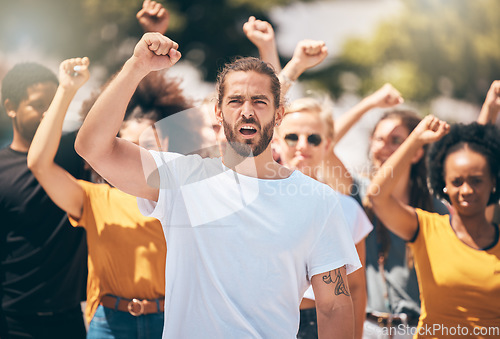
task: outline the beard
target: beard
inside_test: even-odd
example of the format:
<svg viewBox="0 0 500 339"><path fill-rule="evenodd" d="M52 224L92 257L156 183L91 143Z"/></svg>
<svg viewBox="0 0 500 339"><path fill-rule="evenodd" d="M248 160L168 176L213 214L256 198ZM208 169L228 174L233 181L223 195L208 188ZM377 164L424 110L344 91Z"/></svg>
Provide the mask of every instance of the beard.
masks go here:
<svg viewBox="0 0 500 339"><path fill-rule="evenodd" d="M223 119L223 126L225 135L228 143L237 154L243 157L255 157L261 154L268 146L272 139L274 130L275 120L274 116L270 123L265 125L261 128L260 124L252 117L248 119L243 117L232 127ZM255 145L253 139L245 139L242 141L237 140L238 127L245 123L252 123L258 127L257 133L261 130L260 137Z"/></svg>

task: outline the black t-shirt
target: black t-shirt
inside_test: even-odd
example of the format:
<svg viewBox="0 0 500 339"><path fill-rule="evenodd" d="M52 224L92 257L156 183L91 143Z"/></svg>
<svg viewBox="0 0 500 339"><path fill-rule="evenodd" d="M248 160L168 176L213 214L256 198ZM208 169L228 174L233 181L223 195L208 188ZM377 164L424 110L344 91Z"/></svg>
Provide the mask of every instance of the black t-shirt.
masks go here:
<svg viewBox="0 0 500 339"><path fill-rule="evenodd" d="M59 312L78 306L81 301L85 299L85 291L87 272L87 252L85 232L82 228L75 228L70 225L65 212L58 208L51 200L27 167L27 153L16 152L8 147L0 150L0 279L3 291L2 308L7 312L30 314L37 312ZM86 178L82 160L76 153L73 146L76 133L71 133L61 138L61 144L56 157L56 162L77 178Z"/></svg>

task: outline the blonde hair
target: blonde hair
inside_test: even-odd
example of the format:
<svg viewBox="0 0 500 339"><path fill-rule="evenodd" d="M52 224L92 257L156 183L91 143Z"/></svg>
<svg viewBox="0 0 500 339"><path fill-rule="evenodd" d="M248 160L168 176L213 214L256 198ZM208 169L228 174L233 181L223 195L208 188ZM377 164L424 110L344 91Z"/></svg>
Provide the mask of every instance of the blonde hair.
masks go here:
<svg viewBox="0 0 500 339"><path fill-rule="evenodd" d="M320 118L326 127L326 137L333 140L334 133L334 129L333 110L332 108L333 104L330 98L325 95L321 100L311 97L305 97L294 100L290 104L285 107L284 118L288 114L300 112L301 113L317 114ZM279 126L277 130L279 134Z"/></svg>

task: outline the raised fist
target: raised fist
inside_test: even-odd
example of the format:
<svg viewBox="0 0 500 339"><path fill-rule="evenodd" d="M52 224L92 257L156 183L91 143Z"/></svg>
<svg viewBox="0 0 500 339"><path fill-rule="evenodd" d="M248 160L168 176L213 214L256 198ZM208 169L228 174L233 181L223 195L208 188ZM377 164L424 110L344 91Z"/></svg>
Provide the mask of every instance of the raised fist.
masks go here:
<svg viewBox="0 0 500 339"><path fill-rule="evenodd" d="M155 1L148 0L144 0L142 9L135 15L144 32L158 32L162 34L165 34L168 28L170 17L169 12L159 3Z"/></svg>
<svg viewBox="0 0 500 339"><path fill-rule="evenodd" d="M88 68L90 62L86 56L82 58L73 58L65 60L60 64L59 69L59 79L61 86L68 89L72 88L76 90L78 89L86 83L90 76Z"/></svg>
<svg viewBox="0 0 500 339"><path fill-rule="evenodd" d="M135 47L132 59L136 67L143 69L147 72L156 71L167 68L169 68L175 64L181 57L181 53L177 50L179 46L178 44L167 37L159 33L145 33L142 38Z"/></svg>
<svg viewBox="0 0 500 339"><path fill-rule="evenodd" d="M250 16L247 22L243 26L243 30L247 37L258 49L262 49L267 47L270 45L274 45L274 41L275 37L273 27L267 21L257 20L254 16Z"/></svg>
<svg viewBox="0 0 500 339"><path fill-rule="evenodd" d="M432 115L428 115L422 120L412 132L422 144L426 144L434 142L438 140L449 132L449 125L445 122Z"/></svg>
<svg viewBox="0 0 500 339"><path fill-rule="evenodd" d="M366 99L372 107L386 108L394 106L404 102L404 100L399 91L390 84L386 82L382 87L372 94L366 98Z"/></svg>
<svg viewBox="0 0 500 339"><path fill-rule="evenodd" d="M319 64L325 59L328 54L328 50L323 41L311 40L307 39L301 41L297 44L292 57L293 61L301 66L301 68L305 70L313 67Z"/></svg>

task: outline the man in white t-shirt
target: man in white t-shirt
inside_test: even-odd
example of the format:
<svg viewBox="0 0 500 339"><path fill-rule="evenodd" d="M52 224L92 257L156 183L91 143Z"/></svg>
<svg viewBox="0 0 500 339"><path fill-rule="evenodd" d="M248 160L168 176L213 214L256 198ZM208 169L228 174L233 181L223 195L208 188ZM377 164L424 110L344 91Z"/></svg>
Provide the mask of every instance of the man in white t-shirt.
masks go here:
<svg viewBox="0 0 500 339"><path fill-rule="evenodd" d="M280 103L280 84L272 68L256 58L244 58L227 65L219 75L216 117L224 129L229 145L221 159L203 159L196 155L185 156L173 153L149 151L115 137L120 127L127 104L138 83L149 72L170 67L180 59L177 44L161 34L147 33L135 47L134 54L98 99L81 128L76 143L77 150L104 178L117 187L136 196L143 213L158 218L162 223L167 242L166 284L164 338L295 338L298 329L300 301L310 282L315 292L320 336L346 338L353 336L353 312L345 275L361 267L335 191L297 171L289 170L273 161L270 143L274 126L281 121L283 109Z"/></svg>

